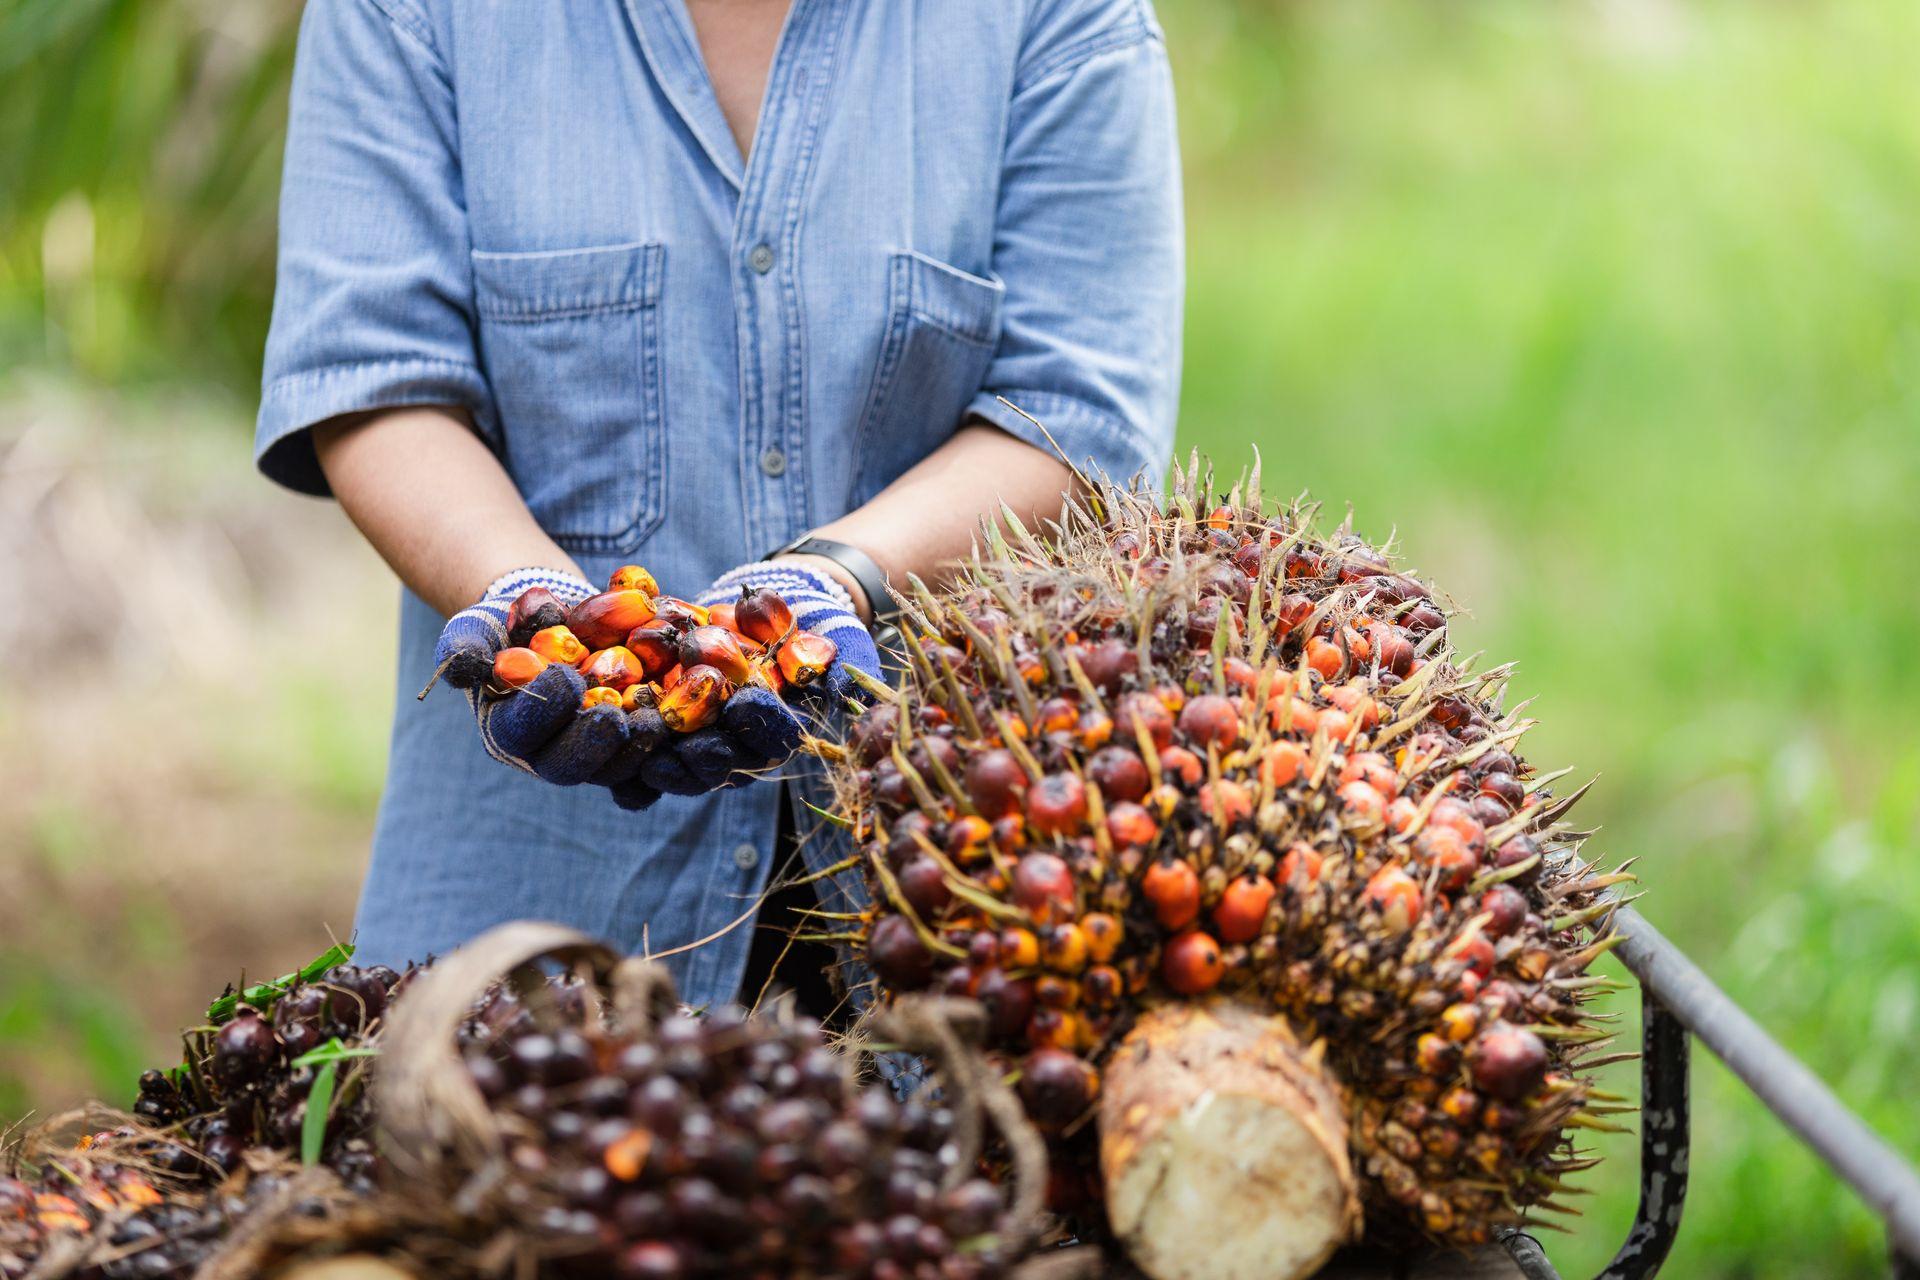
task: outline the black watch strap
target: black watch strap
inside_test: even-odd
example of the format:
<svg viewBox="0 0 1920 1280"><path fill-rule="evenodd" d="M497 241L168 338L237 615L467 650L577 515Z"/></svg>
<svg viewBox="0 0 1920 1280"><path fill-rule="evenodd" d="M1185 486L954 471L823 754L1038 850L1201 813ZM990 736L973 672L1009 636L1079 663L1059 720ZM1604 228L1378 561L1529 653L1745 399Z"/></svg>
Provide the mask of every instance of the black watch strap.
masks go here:
<svg viewBox="0 0 1920 1280"><path fill-rule="evenodd" d="M819 556L834 561L847 571L859 584L872 612L872 629L876 632L897 622L902 610L890 591L887 577L871 556L850 544L806 534L764 555L763 560L771 560L781 555L800 554Z"/></svg>

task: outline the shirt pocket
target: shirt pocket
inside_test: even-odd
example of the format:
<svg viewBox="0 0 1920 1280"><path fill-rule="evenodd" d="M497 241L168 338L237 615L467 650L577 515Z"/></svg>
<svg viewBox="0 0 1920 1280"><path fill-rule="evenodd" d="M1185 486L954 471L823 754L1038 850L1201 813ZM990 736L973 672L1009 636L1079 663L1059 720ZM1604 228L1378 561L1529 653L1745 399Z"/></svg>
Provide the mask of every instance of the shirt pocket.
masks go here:
<svg viewBox="0 0 1920 1280"><path fill-rule="evenodd" d="M664 515L665 447L659 304L665 252L660 244L631 244L552 252L472 254L481 351L498 412L503 461L539 524L566 550L624 554L638 547Z"/></svg>
<svg viewBox="0 0 1920 1280"><path fill-rule="evenodd" d="M851 504L861 505L950 437L987 374L1000 334L1004 284L962 271L918 252L898 252L888 259L889 312L855 443Z"/></svg>

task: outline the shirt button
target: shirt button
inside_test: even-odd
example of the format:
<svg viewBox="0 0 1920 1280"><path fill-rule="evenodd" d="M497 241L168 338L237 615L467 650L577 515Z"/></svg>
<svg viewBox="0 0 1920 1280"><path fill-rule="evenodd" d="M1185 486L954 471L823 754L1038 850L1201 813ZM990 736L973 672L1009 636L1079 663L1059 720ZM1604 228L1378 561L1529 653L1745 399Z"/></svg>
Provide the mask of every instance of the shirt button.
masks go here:
<svg viewBox="0 0 1920 1280"><path fill-rule="evenodd" d="M733 852L733 860L741 870L750 870L757 864L759 857L758 849L753 844L740 844Z"/></svg>
<svg viewBox="0 0 1920 1280"><path fill-rule="evenodd" d="M783 451L778 448L768 448L762 455L760 461L761 468L767 476L777 478L783 475L787 468L787 460Z"/></svg>
<svg viewBox="0 0 1920 1280"><path fill-rule="evenodd" d="M774 250L764 242L753 247L749 253L748 262L752 269L757 273L764 274L771 270L775 260Z"/></svg>

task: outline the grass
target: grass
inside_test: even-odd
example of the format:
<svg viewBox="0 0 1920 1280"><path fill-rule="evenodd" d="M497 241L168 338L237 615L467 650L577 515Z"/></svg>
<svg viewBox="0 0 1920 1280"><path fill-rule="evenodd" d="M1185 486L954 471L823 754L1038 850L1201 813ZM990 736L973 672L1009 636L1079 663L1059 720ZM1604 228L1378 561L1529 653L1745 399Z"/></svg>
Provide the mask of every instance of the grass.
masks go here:
<svg viewBox="0 0 1920 1280"><path fill-rule="evenodd" d="M1920 1156L1920 1113L1905 1086L1920 1036L1920 716L1920 515L1920 78L1920 9L1887 0L1444 4L1428 0L1189 0L1162 5L1180 86L1189 179L1190 291L1183 440L1235 466L1260 447L1271 486L1310 489L1378 537L1398 525L1406 555L1472 608L1459 633L1521 668L1520 689L1539 695L1532 758L1601 774L1586 810L1611 855L1643 857L1648 915L1908 1156ZM179 368L247 402L262 324L286 13L230 31L182 6L16 0L0 22L32 20L33 57L0 67L0 171L33 177L1 193L0 364L51 365L93 382L136 388ZM156 966L222 932L269 951L262 896L202 883L146 936L122 927L149 897L92 909L111 852L153 837L145 808L104 831L84 781L56 773L5 842L27 850L48 915L80 938L112 937L111 961L89 962L84 1000L37 979L11 990L5 1044L45 1037L32 1080L74 1071L121 1091L133 1058L114 1008L141 1009ZM1749 1280L1882 1275L1885 1249L1872 1217L1708 1057L1697 1061L1694 1187L1671 1275ZM379 688L342 711L324 679L277 682L243 734L212 734L199 797L307 866L325 864L364 823L377 773ZM1587 1217L1547 1245L1569 1277L1598 1271L1632 1214L1632 1141L1610 1141ZM192 447L222 453L202 470L244 485L240 414L227 412ZM30 692L0 685L6 728L34 724ZM356 860L309 881L348 901ZM319 948L289 937L286 955L246 955L255 973ZM134 1038L148 1056L166 1051L163 1015ZM26 944L0 942L0 972ZM128 434L142 449L178 435Z"/></svg>

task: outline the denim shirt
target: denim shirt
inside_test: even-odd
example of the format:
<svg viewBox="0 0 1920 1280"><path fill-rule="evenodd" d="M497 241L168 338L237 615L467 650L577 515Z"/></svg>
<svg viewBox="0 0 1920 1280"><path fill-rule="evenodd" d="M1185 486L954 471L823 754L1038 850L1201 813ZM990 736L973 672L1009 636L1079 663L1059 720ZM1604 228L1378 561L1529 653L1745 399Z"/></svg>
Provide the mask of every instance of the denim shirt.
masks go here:
<svg viewBox="0 0 1920 1280"><path fill-rule="evenodd" d="M628 560L645 564L670 593L692 597L719 573L860 505L975 416L1046 449L1046 436L998 402L1002 395L1042 421L1066 455L1120 477L1162 469L1170 452L1178 380L1183 237L1170 75L1159 28L1146 0L795 0L780 38L749 157L742 157L719 108L682 0L308 0L296 63L283 187L279 276L255 449L263 472L295 490L325 494L308 428L337 414L417 403L464 406L548 532L597 580ZM672 958L688 999L731 996L751 932L735 927L769 876L780 789L763 783L624 814L598 788L555 789L487 759L464 701L445 690L417 703L442 618L404 592L391 759L357 925L365 957L390 963L449 948L496 921L552 918L654 953L722 934Z"/></svg>

